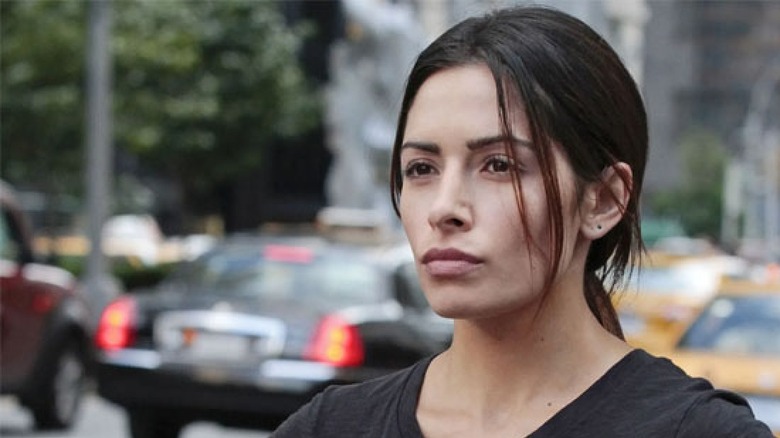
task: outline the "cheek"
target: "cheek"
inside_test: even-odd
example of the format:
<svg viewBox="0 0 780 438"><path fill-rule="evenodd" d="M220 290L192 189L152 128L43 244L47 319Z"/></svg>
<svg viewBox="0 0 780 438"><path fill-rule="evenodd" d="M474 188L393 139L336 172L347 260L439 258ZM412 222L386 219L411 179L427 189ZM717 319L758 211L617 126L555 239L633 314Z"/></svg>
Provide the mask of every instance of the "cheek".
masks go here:
<svg viewBox="0 0 780 438"><path fill-rule="evenodd" d="M494 189L477 196L481 201L482 210L484 218L492 222L494 226L507 231L513 230L516 233L522 233L521 211L513 188L499 189Z"/></svg>
<svg viewBox="0 0 780 438"><path fill-rule="evenodd" d="M425 223L425 215L427 211L425 208L425 202L421 200L419 195L412 196L408 191L402 190L400 195L398 204L401 223L409 239L413 241L415 231L420 230L421 225Z"/></svg>
<svg viewBox="0 0 780 438"><path fill-rule="evenodd" d="M511 206L508 201L506 209L514 208L512 216L514 225L524 237L524 239L534 247L540 249L546 249L549 245L548 238L551 225L547 207L546 198L544 188L541 184L536 184L534 180L529 183L523 184L521 191L522 199L518 201L515 196L514 191L511 195ZM525 229L521 218L521 214L524 216L527 229ZM524 236L527 232L528 236Z"/></svg>

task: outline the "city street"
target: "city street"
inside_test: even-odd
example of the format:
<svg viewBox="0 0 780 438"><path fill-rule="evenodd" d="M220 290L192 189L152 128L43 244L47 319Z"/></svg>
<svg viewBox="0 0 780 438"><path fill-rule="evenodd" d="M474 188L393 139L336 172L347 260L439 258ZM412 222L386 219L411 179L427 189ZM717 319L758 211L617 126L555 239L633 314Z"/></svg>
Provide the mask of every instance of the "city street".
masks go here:
<svg viewBox="0 0 780 438"><path fill-rule="evenodd" d="M29 414L16 403L14 399L6 396L0 397L0 436L10 438L14 437L35 438L122 438L127 436L124 414L120 409L94 395L90 394L85 400L79 421L70 432L37 432L32 426L32 420ZM269 436L267 432L226 428L218 425L207 423L193 423L182 432L181 438L263 438Z"/></svg>

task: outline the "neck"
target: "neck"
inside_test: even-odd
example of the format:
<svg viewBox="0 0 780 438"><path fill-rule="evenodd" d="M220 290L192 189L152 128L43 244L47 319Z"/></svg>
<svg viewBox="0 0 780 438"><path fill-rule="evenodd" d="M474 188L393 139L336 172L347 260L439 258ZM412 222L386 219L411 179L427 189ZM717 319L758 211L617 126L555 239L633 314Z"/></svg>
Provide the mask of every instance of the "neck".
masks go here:
<svg viewBox="0 0 780 438"><path fill-rule="evenodd" d="M490 320L470 321L456 321L452 346L444 356L448 371L475 391L484 391L486 395L497 395L503 392L529 400L544 392L564 390L588 373L592 365L596 373L602 370L605 362L612 363L615 356L609 354L611 348L622 351L624 344L604 330L594 318L584 301L576 313L565 312L562 316L552 314L565 310L546 301L539 310L534 309L525 315L512 314ZM555 296L549 296L548 300L554 300Z"/></svg>
<svg viewBox="0 0 780 438"><path fill-rule="evenodd" d="M455 331L451 347L434 361L427 375L423 395L427 389L432 389L439 407L469 419L469 425L483 425L481 436L499 435L501 425L531 432L580 395L630 350L628 346L601 327L589 310L582 294L564 293L553 290L539 306L532 306L523 314L510 314L483 320L458 320L455 324Z"/></svg>
<svg viewBox="0 0 780 438"><path fill-rule="evenodd" d="M486 402L493 396L504 393L527 400L535 399L539 393L567 391L586 384L585 389L631 349L601 326L589 308L584 295L584 268L588 245L581 244L575 248L569 268L560 275L547 293L513 312L482 319L456 320L452 346L442 357L446 371L477 392L483 391Z"/></svg>

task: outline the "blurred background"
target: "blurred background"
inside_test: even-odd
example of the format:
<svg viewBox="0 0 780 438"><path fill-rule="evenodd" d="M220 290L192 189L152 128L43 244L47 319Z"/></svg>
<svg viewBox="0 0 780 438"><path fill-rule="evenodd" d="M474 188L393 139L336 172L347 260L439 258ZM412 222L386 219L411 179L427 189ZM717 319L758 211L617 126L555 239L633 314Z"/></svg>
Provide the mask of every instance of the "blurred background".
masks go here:
<svg viewBox="0 0 780 438"><path fill-rule="evenodd" d="M180 263L198 257L226 236L276 227L312 225L325 206L370 212L374 226L398 232L388 190L389 156L405 77L418 51L449 26L467 16L498 6L528 2L491 0L153 1L3 0L0 4L0 178L14 188L17 203L32 225L31 244L40 261L63 268L77 277L96 312L118 295L156 284ZM613 45L633 74L645 98L650 124L650 154L643 195L643 233L658 268L717 256L716 280L708 281L689 311L679 301L654 305L665 321L662 328L679 335L707 301L718 293L723 278L765 284L779 281L780 245L780 0L550 0L533 2L563 9L590 24ZM628 302L624 322L630 335L652 325L642 306ZM666 352L667 343L637 343ZM780 382L774 382L766 393L780 394ZM704 274L690 274L700 287ZM769 371L780 377L777 361Z"/></svg>

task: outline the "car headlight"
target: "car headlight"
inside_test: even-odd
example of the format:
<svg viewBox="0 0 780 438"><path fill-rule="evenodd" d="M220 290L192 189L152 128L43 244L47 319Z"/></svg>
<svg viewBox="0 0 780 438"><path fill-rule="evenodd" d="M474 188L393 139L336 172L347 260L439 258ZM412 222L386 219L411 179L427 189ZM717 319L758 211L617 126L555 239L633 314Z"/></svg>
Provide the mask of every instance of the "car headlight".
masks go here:
<svg viewBox="0 0 780 438"><path fill-rule="evenodd" d="M773 432L780 431L780 398L776 397L762 396L746 396L746 398L751 407L756 418L761 421L767 424Z"/></svg>

